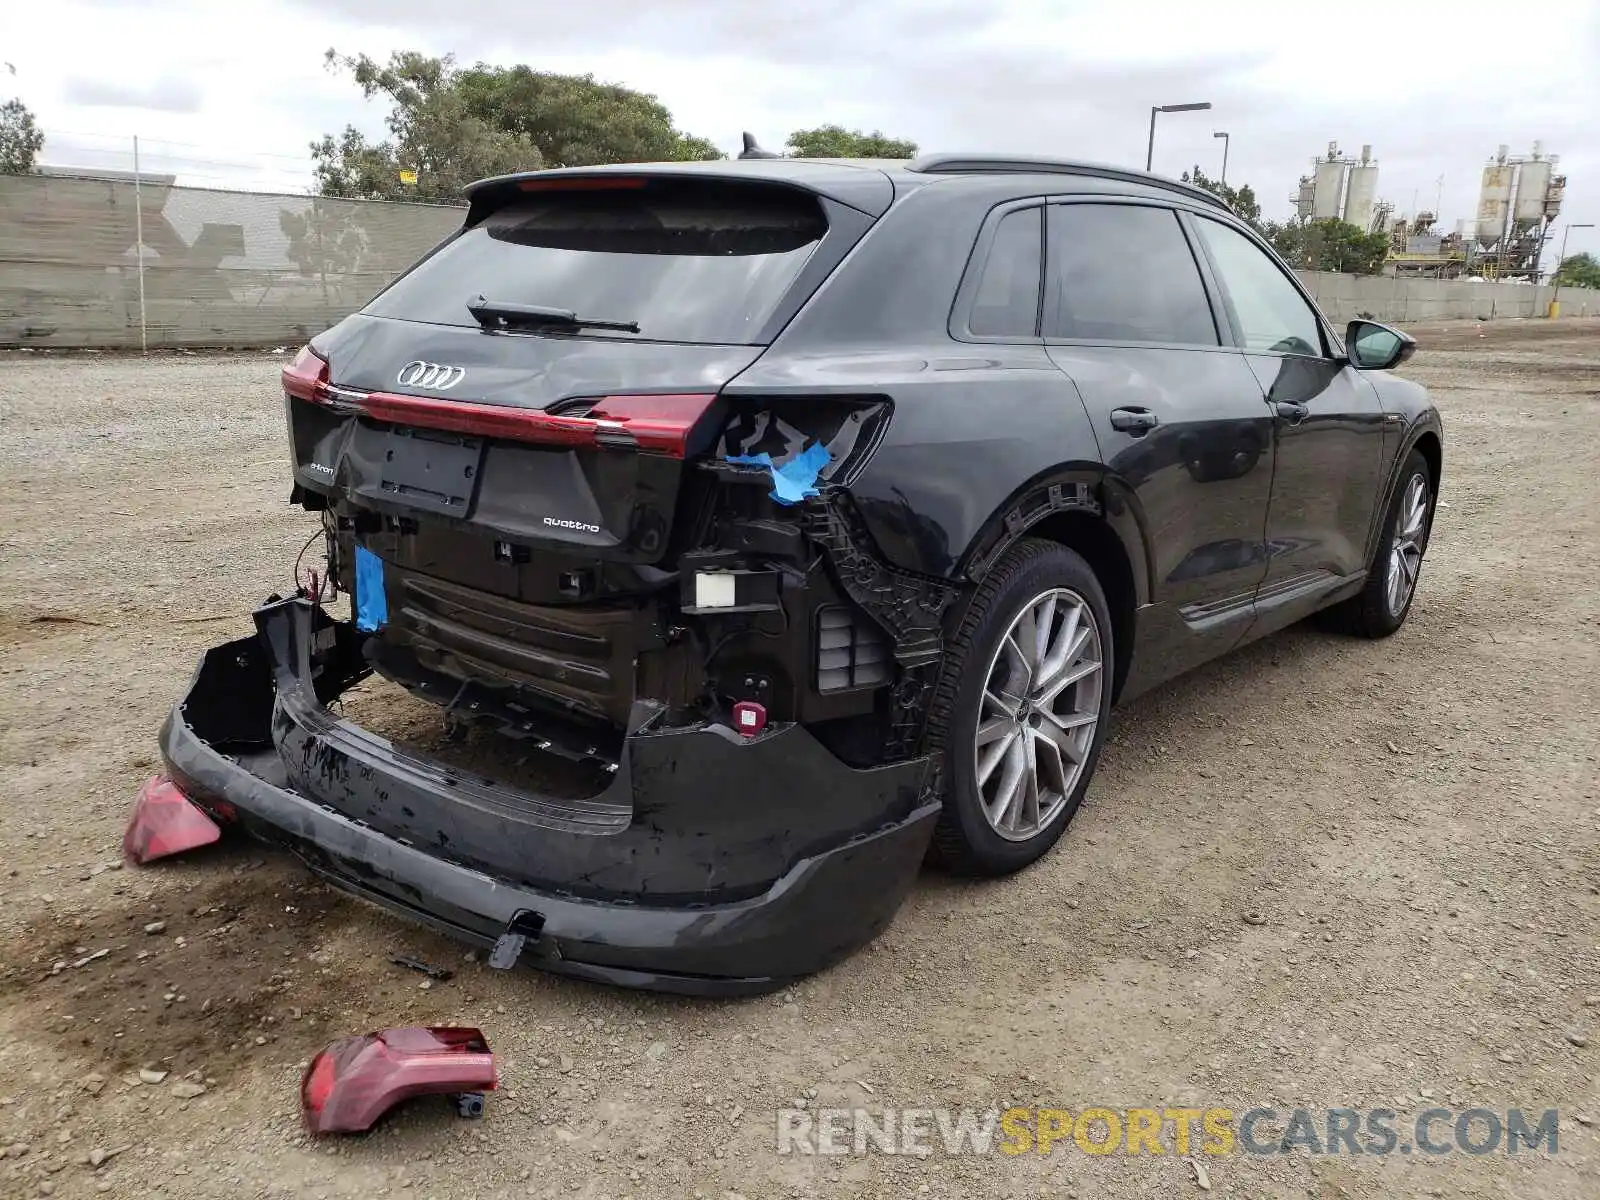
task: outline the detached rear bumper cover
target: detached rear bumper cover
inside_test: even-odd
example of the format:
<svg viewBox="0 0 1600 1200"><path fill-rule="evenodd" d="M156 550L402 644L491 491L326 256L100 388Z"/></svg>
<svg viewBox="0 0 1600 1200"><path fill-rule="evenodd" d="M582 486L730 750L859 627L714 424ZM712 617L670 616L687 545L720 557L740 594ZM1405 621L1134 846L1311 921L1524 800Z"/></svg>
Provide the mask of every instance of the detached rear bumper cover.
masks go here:
<svg viewBox="0 0 1600 1200"><path fill-rule="evenodd" d="M297 599L266 606L256 614L258 635L208 650L183 701L174 707L160 734L168 771L184 792L220 819L287 846L334 884L456 936L487 946L512 928L529 936L522 956L547 969L617 984L698 993L767 991L841 958L886 928L918 873L939 807L926 795L927 759L856 771L837 761L799 725L776 726L750 741L717 724L657 730L658 708L638 702L613 784L592 800L572 801L521 792L408 753L330 714L324 705L365 673L358 632Z"/></svg>

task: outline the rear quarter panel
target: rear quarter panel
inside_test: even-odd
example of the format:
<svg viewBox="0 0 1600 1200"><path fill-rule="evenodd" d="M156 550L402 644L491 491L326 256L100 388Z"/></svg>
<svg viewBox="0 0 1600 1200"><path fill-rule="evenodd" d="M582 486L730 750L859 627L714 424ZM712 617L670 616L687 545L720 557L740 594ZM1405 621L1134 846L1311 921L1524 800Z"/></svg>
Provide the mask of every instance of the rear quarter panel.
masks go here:
<svg viewBox="0 0 1600 1200"><path fill-rule="evenodd" d="M726 388L726 394L801 398L816 395L878 395L894 406L887 433L850 489L883 555L899 567L941 577L954 574L975 538L1023 484L1047 476L1099 479L1098 448L1076 389L1039 344L967 343L949 336L953 301L983 220L993 206L1019 197L1016 180L954 179L918 188L898 202L860 242L763 356Z"/></svg>
<svg viewBox="0 0 1600 1200"><path fill-rule="evenodd" d="M882 394L894 405L886 436L849 489L882 554L895 565L932 576L952 576L978 533L1023 484L1041 476L1099 480L1094 439L1075 389L1039 346L972 346L947 341L898 356L837 354L792 363L791 377L807 380L791 400L798 408L807 394ZM758 368L740 379L741 388L761 372ZM781 416L783 399L768 402ZM769 388L754 388L770 398Z"/></svg>

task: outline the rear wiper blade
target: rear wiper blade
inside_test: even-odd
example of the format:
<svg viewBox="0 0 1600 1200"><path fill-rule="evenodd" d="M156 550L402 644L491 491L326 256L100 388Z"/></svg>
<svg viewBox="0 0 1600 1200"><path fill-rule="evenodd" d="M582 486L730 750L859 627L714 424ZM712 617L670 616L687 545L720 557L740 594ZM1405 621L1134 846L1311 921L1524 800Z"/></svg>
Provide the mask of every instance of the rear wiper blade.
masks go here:
<svg viewBox="0 0 1600 1200"><path fill-rule="evenodd" d="M485 331L492 332L516 326L542 326L573 329L591 328L639 333L641 329L637 323L584 318L570 310L538 305L530 305L488 300L481 294L468 302L467 308Z"/></svg>

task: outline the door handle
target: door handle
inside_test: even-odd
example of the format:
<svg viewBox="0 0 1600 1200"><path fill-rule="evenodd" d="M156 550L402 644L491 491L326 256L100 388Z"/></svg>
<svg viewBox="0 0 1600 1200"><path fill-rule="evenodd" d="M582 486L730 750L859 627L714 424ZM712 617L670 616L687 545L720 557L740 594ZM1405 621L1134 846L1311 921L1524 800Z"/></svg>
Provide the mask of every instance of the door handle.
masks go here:
<svg viewBox="0 0 1600 1200"><path fill-rule="evenodd" d="M1140 436L1159 425L1159 417L1154 412L1137 408L1116 408L1110 413L1110 423L1115 430L1131 433L1135 436Z"/></svg>
<svg viewBox="0 0 1600 1200"><path fill-rule="evenodd" d="M1278 416L1288 421L1292 424L1296 424L1305 419L1309 412L1308 406L1302 402L1279 401L1274 403L1274 407Z"/></svg>

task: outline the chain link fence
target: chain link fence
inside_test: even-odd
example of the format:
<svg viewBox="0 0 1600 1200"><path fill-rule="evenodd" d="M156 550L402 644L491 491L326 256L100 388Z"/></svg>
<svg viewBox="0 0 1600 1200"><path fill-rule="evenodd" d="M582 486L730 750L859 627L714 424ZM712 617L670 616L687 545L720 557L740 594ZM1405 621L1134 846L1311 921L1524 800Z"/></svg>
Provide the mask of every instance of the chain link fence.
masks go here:
<svg viewBox="0 0 1600 1200"><path fill-rule="evenodd" d="M172 177L113 172L54 173L0 177L0 346L131 348L296 345L358 307L461 224L462 208L175 187Z"/></svg>

